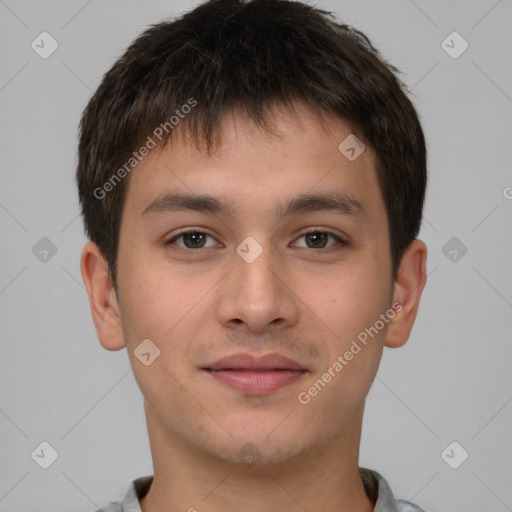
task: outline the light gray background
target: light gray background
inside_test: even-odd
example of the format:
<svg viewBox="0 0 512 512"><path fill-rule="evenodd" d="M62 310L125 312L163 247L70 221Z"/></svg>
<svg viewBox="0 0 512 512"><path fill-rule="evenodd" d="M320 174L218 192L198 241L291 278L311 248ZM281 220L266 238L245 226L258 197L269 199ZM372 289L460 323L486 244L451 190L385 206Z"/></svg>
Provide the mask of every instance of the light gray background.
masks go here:
<svg viewBox="0 0 512 512"><path fill-rule="evenodd" d="M412 88L427 138L430 176L424 223L420 237L428 244L428 281L410 340L402 349L385 349L380 370L368 397L359 463L383 473L397 497L412 500L428 511L512 511L512 413L511 344L512 310L511 248L512 222L512 159L512 1L451 1L392 0L387 2L322 0L316 5L335 12L338 18L364 31L386 58L399 67ZM141 396L132 374L126 350L110 352L103 349L97 339L79 269L80 250L85 242L74 183L78 119L101 78L128 45L147 25L194 7L190 1L80 0L66 1L0 0L1 68L0 82L1 146L0 228L1 232L0 297L1 318L0 399L0 512L54 512L91 511L123 495L131 479L153 473ZM30 456L42 441L47 441L58 451L58 459L45 471ZM42 31L48 31L60 46L48 59L42 59L30 46ZM451 469L440 453L455 440L470 454L458 469ZM455 30L470 44L464 53L454 60L440 45ZM32 246L46 236L57 246L57 253L44 264L32 253ZM454 263L443 252L443 247L455 235L469 250ZM455 461L461 449L449 453Z"/></svg>

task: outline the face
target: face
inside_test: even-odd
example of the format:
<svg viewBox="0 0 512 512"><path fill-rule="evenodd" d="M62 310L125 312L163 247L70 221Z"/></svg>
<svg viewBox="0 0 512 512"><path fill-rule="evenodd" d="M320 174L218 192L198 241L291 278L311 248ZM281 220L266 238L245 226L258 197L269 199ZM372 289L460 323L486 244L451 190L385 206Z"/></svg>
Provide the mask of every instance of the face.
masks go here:
<svg viewBox="0 0 512 512"><path fill-rule="evenodd" d="M170 438L232 463L252 454L263 462L282 462L315 446L326 446L340 438L361 411L382 354L388 323L382 320L394 300L387 218L375 171L374 154L369 146L352 162L337 147L352 132L342 121L333 118L327 126L305 108L299 108L299 118L282 110L274 120L280 137L265 136L241 114L225 117L222 147L209 157L192 146L177 142L147 156L131 174L122 220L118 257L119 313L134 374L147 403L147 412ZM300 370L291 368L278 359L268 360L270 368L249 371L247 361L240 358L225 364L218 360L240 354L258 357L276 353L293 361ZM198 201L202 208L190 209L165 196L175 194L212 196L211 202ZM338 199L338 209L318 201L296 201L305 194ZM139 350L148 354L144 365L136 355ZM215 208L215 200L231 209Z"/></svg>

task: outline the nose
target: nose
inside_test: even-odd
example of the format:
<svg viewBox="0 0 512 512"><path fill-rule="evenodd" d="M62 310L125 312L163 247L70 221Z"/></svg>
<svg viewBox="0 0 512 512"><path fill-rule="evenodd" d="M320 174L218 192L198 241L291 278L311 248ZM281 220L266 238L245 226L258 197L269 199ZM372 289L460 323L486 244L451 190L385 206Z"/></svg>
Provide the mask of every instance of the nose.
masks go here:
<svg viewBox="0 0 512 512"><path fill-rule="evenodd" d="M223 326L233 329L244 329L256 335L260 335L271 329L291 327L298 321L299 313L298 300L289 281L291 277L286 273L284 262L278 261L270 248L260 243L263 250L255 260L245 259L236 252L233 255L233 267L223 281L221 297L218 306L218 317Z"/></svg>

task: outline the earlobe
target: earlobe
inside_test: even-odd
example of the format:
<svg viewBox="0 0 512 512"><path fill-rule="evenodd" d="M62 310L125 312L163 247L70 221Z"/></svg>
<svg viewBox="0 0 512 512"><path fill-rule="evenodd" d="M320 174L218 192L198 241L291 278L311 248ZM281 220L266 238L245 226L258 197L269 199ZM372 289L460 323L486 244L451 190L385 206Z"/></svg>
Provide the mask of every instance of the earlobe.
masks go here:
<svg viewBox="0 0 512 512"><path fill-rule="evenodd" d="M83 248L81 256L81 272L88 296L93 319L101 345L108 350L120 350L125 346L119 306L108 270L108 265L99 248L94 242L88 242Z"/></svg>
<svg viewBox="0 0 512 512"><path fill-rule="evenodd" d="M426 267L427 247L423 241L415 239L408 247L404 253L400 265L394 289L393 304L398 303L401 307L397 308L397 313L389 324L384 345L391 348L396 348L404 345L408 339L414 323L419 306L420 298L426 282Z"/></svg>

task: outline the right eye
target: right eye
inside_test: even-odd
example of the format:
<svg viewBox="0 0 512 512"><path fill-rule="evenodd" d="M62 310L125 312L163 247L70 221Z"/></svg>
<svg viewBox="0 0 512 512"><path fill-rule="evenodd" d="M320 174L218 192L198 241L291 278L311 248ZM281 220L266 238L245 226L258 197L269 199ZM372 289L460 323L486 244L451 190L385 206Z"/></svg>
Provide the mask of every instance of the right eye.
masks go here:
<svg viewBox="0 0 512 512"><path fill-rule="evenodd" d="M165 242L166 246L172 245L176 245L187 250L200 249L205 247L204 242L205 244L206 237L214 238L208 234L200 231L194 230L186 230L188 231L183 231L177 234L170 239ZM183 246L175 243L175 241L179 239L182 238L185 245Z"/></svg>

